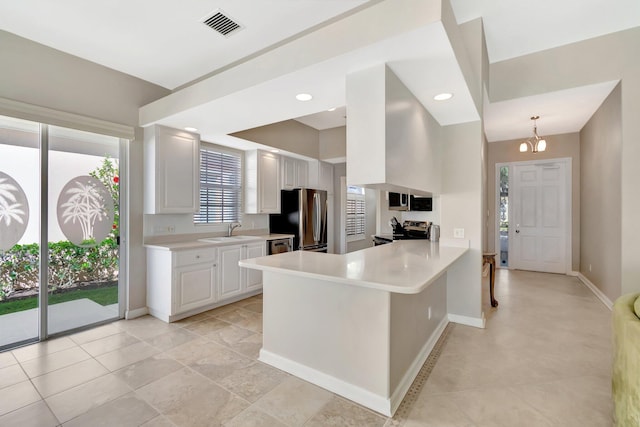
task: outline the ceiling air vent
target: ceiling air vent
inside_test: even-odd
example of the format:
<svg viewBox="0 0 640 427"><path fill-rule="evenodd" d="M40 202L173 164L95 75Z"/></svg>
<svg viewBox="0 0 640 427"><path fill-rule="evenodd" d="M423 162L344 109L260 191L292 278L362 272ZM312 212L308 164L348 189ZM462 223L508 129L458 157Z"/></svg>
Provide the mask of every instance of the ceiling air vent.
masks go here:
<svg viewBox="0 0 640 427"><path fill-rule="evenodd" d="M218 10L212 15L202 21L204 24L226 37L228 37L234 33L244 28L239 24L224 14L222 11Z"/></svg>

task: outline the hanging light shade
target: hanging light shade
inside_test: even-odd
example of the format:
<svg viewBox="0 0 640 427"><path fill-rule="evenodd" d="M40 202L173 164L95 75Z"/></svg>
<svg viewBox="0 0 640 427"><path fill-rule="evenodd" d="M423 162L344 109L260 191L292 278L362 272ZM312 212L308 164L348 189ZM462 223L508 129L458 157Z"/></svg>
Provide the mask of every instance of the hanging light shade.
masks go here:
<svg viewBox="0 0 640 427"><path fill-rule="evenodd" d="M533 137L529 139L524 141L520 144L519 151L522 152L526 152L530 147L533 154L534 153L541 152L546 150L546 146L547 144L545 139L539 137L537 133L537 127L536 120L539 119L539 116L532 116L531 119L534 123L533 132Z"/></svg>

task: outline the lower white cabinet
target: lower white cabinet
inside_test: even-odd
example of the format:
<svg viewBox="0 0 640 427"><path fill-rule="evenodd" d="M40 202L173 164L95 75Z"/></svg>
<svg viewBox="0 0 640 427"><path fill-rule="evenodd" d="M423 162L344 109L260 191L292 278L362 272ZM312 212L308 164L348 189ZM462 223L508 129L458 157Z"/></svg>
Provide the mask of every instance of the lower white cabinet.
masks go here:
<svg viewBox="0 0 640 427"><path fill-rule="evenodd" d="M259 270L241 268L241 272L245 275L244 282L246 285L246 291L252 291L262 289L262 272ZM259 243L247 244L245 250L245 255L243 259L247 259L265 256L266 254L266 245L260 241Z"/></svg>
<svg viewBox="0 0 640 427"><path fill-rule="evenodd" d="M266 252L265 242L261 241L241 245L225 246L219 248L219 286L220 292L219 297L221 300L252 291L258 290L262 288L262 275L260 271L243 269L238 266L239 260L264 256Z"/></svg>
<svg viewBox="0 0 640 427"><path fill-rule="evenodd" d="M238 262L243 259L264 256L266 252L265 242L261 240L244 244L211 247L194 250L184 250L172 251L165 249L147 248L147 304L150 314L166 322L171 322L242 298L244 294L254 294L262 288L262 275L260 271L239 268Z"/></svg>
<svg viewBox="0 0 640 427"><path fill-rule="evenodd" d="M181 313L217 302L216 293L216 264L196 264L190 266L176 267L175 272L175 313Z"/></svg>
<svg viewBox="0 0 640 427"><path fill-rule="evenodd" d="M220 298L223 299L232 297L243 292L242 285L242 281L240 268L237 263L242 259L243 245L232 246L219 247L219 255L220 267L219 271L220 289Z"/></svg>

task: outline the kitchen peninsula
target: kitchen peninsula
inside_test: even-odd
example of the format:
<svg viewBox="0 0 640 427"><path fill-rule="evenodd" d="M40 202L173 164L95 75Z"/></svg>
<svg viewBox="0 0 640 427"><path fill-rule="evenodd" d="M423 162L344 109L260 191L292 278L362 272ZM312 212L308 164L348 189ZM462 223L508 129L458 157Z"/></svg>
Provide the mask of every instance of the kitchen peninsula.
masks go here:
<svg viewBox="0 0 640 427"><path fill-rule="evenodd" d="M263 343L260 360L388 416L393 415L447 323L447 288L457 280L456 262L468 255L468 242L466 248L424 241L400 241L342 255L299 251L240 261L239 266L263 271Z"/></svg>

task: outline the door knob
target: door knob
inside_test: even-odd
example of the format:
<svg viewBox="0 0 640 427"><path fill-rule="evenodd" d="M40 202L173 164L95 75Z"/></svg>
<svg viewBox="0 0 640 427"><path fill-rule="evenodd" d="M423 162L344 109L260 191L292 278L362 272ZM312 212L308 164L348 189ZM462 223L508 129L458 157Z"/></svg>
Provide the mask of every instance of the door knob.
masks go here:
<svg viewBox="0 0 640 427"><path fill-rule="evenodd" d="M521 231L519 230L514 231L517 233L518 233Z"/></svg>

